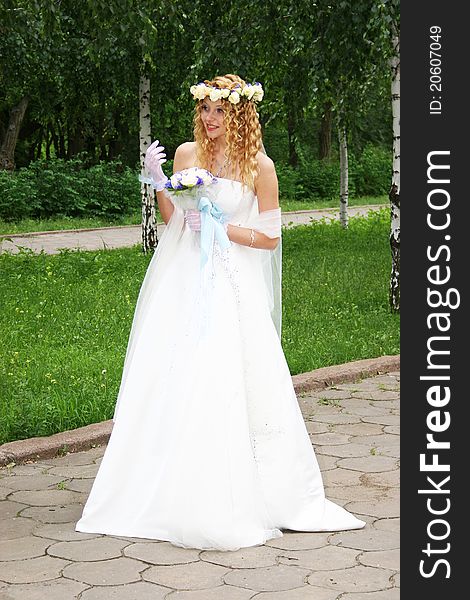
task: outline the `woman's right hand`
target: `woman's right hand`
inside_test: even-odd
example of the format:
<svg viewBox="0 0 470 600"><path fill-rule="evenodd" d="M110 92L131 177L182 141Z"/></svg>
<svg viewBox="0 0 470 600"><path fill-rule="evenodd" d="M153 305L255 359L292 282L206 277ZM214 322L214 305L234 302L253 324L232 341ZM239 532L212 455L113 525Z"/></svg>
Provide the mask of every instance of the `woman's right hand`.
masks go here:
<svg viewBox="0 0 470 600"><path fill-rule="evenodd" d="M166 162L166 155L164 152L164 147L159 145L159 140L155 140L147 149L144 164L153 181L153 186L157 192L163 190L168 179L168 178L164 173L161 165Z"/></svg>
<svg viewBox="0 0 470 600"><path fill-rule="evenodd" d="M192 231L201 231L201 214L199 210L195 209L188 209L184 211L184 219L188 226Z"/></svg>

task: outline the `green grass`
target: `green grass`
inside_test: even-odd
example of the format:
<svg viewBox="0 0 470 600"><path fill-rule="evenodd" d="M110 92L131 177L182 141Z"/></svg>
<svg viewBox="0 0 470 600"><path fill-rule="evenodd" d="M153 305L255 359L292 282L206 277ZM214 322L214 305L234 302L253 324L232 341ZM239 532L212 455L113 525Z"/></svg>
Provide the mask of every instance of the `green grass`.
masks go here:
<svg viewBox="0 0 470 600"><path fill-rule="evenodd" d="M389 212L385 209L364 218L351 217L348 231L342 229L338 221L327 224L321 221L307 226L299 226L283 233L283 345L292 374L325 366L399 352L399 318L389 313L388 290L390 267L390 260L388 240L389 230Z"/></svg>
<svg viewBox="0 0 470 600"><path fill-rule="evenodd" d="M14 234L32 232L87 228L106 227L128 225L136 225L141 223L141 212L139 210L130 215L124 215L113 220L97 217L80 218L76 217L60 217L45 219L27 219L17 222L7 222L0 220L0 235L5 234ZM326 200L299 201L286 199L281 201L281 207L284 212L289 211L306 210L318 208L337 208L339 203L338 199ZM370 204L387 204L389 199L385 196L374 197L366 196L368 197L351 198L349 202L350 206L354 206ZM162 222L161 216L157 213L157 221Z"/></svg>
<svg viewBox="0 0 470 600"><path fill-rule="evenodd" d="M286 199L281 201L282 212L325 208L339 208L339 201L336 197L335 199L321 199L309 201L299 201ZM378 204L383 204L388 206L389 200L387 196L365 196L361 197L353 197L349 199L349 206L358 206Z"/></svg>
<svg viewBox="0 0 470 600"><path fill-rule="evenodd" d="M50 434L111 418L119 387L125 353L137 296L151 255L144 256L138 245L132 248L94 251L64 251L58 255L34 254L25 249L17 255L0 254L0 327L3 335L0 353L0 442ZM318 222L283 231L283 346L292 374L323 366L399 352L399 317L390 313L388 307L388 283L390 262L388 240L389 216L386 210L366 218L351 218L349 230L343 231L337 223Z"/></svg>

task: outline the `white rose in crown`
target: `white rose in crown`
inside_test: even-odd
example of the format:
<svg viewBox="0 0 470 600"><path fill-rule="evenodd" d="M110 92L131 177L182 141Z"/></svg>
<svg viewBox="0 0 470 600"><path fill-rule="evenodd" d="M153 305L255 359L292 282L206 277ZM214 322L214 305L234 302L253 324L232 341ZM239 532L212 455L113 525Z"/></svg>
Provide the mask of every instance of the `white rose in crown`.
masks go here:
<svg viewBox="0 0 470 600"><path fill-rule="evenodd" d="M204 83L200 83L192 87L195 89L192 92L195 98L200 100L204 99L206 95L207 89Z"/></svg>
<svg viewBox="0 0 470 600"><path fill-rule="evenodd" d="M222 98L222 94L220 89L213 88L210 92L209 96L211 101L215 102L221 99Z"/></svg>
<svg viewBox="0 0 470 600"><path fill-rule="evenodd" d="M264 96L264 90L263 90L261 85L260 84L256 84L252 87L254 88L253 99L253 100L257 102L262 100Z"/></svg>
<svg viewBox="0 0 470 600"><path fill-rule="evenodd" d="M253 96L255 91L254 87L250 84L248 84L243 88L242 92L242 96L246 97L250 101Z"/></svg>
<svg viewBox="0 0 470 600"><path fill-rule="evenodd" d="M228 97L228 100L233 104L237 104L240 100L240 96L238 92L234 91L232 91Z"/></svg>
<svg viewBox="0 0 470 600"><path fill-rule="evenodd" d="M213 102L222 99L227 99L234 105L239 103L241 99L245 100L257 102L263 99L264 93L261 83L257 82L253 84L243 84L245 85L236 84L233 89L214 87L210 85L206 85L203 81L190 87L190 91L194 99L198 100L202 100L208 95Z"/></svg>

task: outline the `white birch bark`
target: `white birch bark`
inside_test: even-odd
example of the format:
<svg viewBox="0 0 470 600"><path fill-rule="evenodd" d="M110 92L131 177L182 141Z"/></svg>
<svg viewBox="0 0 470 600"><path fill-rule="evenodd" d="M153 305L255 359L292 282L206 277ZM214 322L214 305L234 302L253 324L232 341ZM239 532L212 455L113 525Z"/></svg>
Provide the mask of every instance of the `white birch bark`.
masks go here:
<svg viewBox="0 0 470 600"><path fill-rule="evenodd" d="M348 198L349 194L348 177L348 160L347 137L346 131L343 126L339 126L338 130L339 134L340 165L340 208L339 217L342 227L346 229L348 226Z"/></svg>
<svg viewBox="0 0 470 600"><path fill-rule="evenodd" d="M144 163L146 151L151 142L150 89L150 78L146 72L145 63L139 82L139 123L140 161L141 175L148 176L145 170ZM152 187L145 183L141 183L142 236L142 247L144 253L154 249L158 244L155 212L155 193Z"/></svg>
<svg viewBox="0 0 470 600"><path fill-rule="evenodd" d="M394 27L392 40L393 48L393 54L390 62L392 73L391 89L392 109L393 137L393 168L391 188L389 194L391 214L390 244L391 250L392 262L389 293L390 307L393 312L399 312L400 308L400 45L398 33Z"/></svg>

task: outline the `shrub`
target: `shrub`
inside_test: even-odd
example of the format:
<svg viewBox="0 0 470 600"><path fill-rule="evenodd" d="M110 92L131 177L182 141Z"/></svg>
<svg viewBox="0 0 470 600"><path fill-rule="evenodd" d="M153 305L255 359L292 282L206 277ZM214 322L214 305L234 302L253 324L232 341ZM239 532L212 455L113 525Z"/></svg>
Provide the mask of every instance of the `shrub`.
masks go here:
<svg viewBox="0 0 470 600"><path fill-rule="evenodd" d="M85 169L82 162L76 159L67 161L60 159L36 161L14 173L0 172L0 218L7 221L19 220L25 218L44 218L52 216L112 216L131 213L139 203L139 183L134 171L118 162L102 163Z"/></svg>
<svg viewBox="0 0 470 600"><path fill-rule="evenodd" d="M136 171L117 161L87 167L80 158L66 161L62 159L39 160L13 173L0 171L0 219L7 221L18 221L25 218L70 217L105 217L113 218L134 213L140 206L140 186ZM281 161L276 162L280 193L283 199L295 200L330 199L339 197L339 159L327 161L316 159L312 155L299 151L299 167L295 169ZM388 193L391 179L391 151L368 144L357 158L351 152L349 164L349 196L374 196ZM172 161L168 160L163 167L168 176L172 171Z"/></svg>
<svg viewBox="0 0 470 600"><path fill-rule="evenodd" d="M352 156L350 162L350 169L355 187L355 195L359 196L380 195L388 194L391 185L392 167L392 156L390 151L386 149L368 144L365 147L361 155L357 160Z"/></svg>
<svg viewBox="0 0 470 600"><path fill-rule="evenodd" d="M284 163L275 164L278 176L280 193L284 198L300 200L305 199L330 199L339 197L340 189L340 167L338 159L328 160L320 160L299 151L299 167L296 169ZM367 196L377 196L387 194L390 186L391 178L391 153L385 149L368 145L359 157L355 157L351 152L349 156L349 193L350 197Z"/></svg>
<svg viewBox="0 0 470 600"><path fill-rule="evenodd" d="M304 190L300 178L300 173L288 165L279 162L276 166L276 171L278 179L280 195L285 198L292 199L304 198Z"/></svg>

